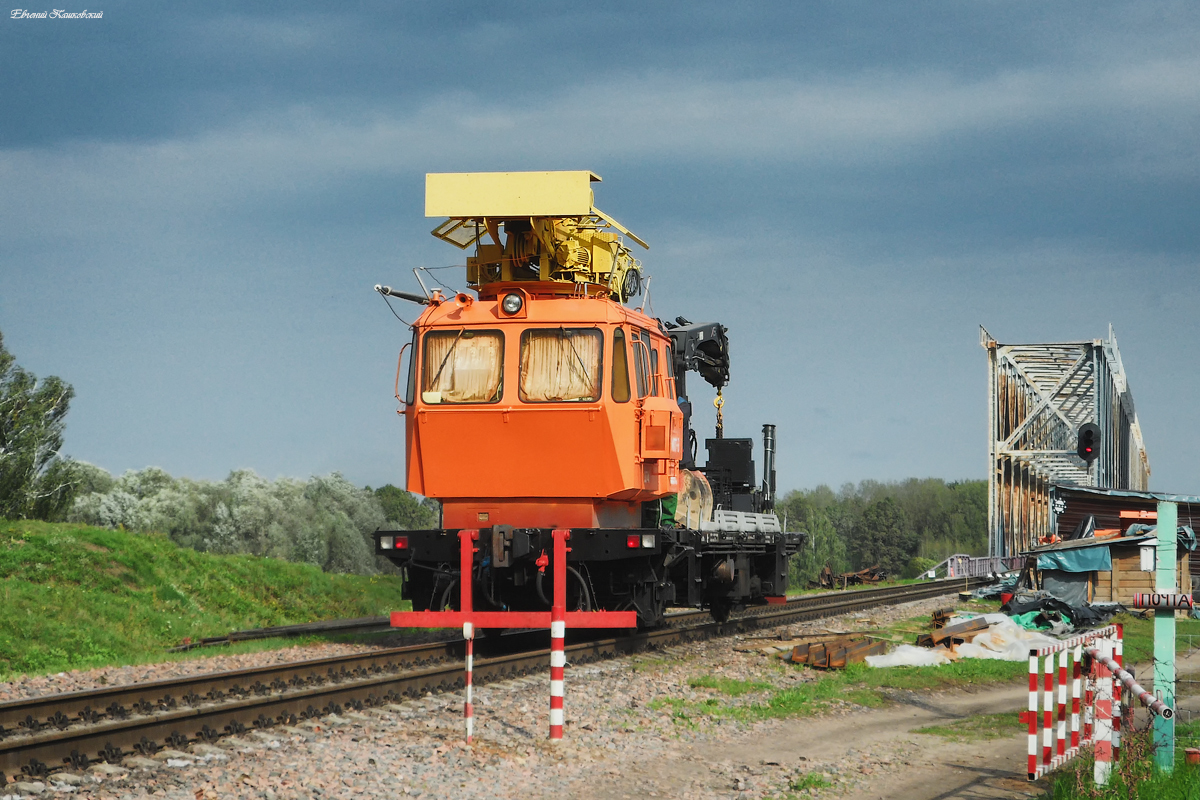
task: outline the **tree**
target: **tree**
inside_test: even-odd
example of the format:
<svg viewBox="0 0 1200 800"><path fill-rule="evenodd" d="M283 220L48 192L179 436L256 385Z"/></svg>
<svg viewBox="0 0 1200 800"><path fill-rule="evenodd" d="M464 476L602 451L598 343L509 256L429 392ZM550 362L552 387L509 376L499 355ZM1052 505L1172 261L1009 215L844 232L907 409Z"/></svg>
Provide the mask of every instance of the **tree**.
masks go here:
<svg viewBox="0 0 1200 800"><path fill-rule="evenodd" d="M899 575L917 551L919 536L909 525L903 508L889 495L867 506L854 528L850 544L858 569L879 565L893 575Z"/></svg>
<svg viewBox="0 0 1200 800"><path fill-rule="evenodd" d="M436 501L428 498L420 502L413 494L390 484L374 489L374 494L381 504L388 521L399 526L402 530L423 530L432 529L438 526L439 511Z"/></svg>
<svg viewBox="0 0 1200 800"><path fill-rule="evenodd" d="M5 349L0 333L0 518L58 518L72 503L77 482L71 461L60 457L65 425L64 419L74 392L71 386L56 376L50 376L39 382L35 375L15 364L15 357Z"/></svg>

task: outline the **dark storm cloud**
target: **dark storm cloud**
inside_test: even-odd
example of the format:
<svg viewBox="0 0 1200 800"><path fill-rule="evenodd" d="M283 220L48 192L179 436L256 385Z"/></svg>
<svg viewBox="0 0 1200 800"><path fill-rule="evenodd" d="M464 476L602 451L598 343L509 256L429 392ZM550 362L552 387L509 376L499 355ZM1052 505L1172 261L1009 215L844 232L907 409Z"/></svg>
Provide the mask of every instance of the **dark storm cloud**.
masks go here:
<svg viewBox="0 0 1200 800"><path fill-rule="evenodd" d="M0 20L0 243L0 330L25 364L69 378L79 390L67 443L74 454L116 469L156 463L187 475L217 477L236 465L292 474L338 469L363 482L399 481L400 447L378 431L393 420L390 383L402 330L368 287L407 280L411 266L455 264L462 255L430 238L423 214L423 173L430 171L591 168L603 175L596 202L651 242L652 304L665 316L721 319L734 331L737 360L727 416L745 432L778 420L786 485L929 474L960 477L983 475L983 358L976 342L980 321L1002 339L1093 338L1116 323L1156 472L1180 477L1159 488L1200 492L1200 473L1165 432L1188 414L1177 367L1196 335L1200 190L1200 14L1193 4L906 3L714 4L431 4L111 4L102 21ZM880 439L899 444L881 455L869 446Z"/></svg>
<svg viewBox="0 0 1200 800"><path fill-rule="evenodd" d="M102 22L74 24L35 20L9 21L0 31L8 113L0 119L0 138L12 145L37 145L64 139L154 139L222 127L232 120L298 104L352 116L387 109L400 114L438 97L469 92L518 106L570 86L662 73L684 75L698 81L773 78L812 80L857 74L868 76L948 71L966 79L981 78L1020 66L1032 70L1079 60L1102 63L1194 52L1195 9L1187 4L1052 5L1043 3L903 4L693 3L686 9L630 3L578 7L541 3L490 4L374 3L330 6L324 3L260 4L180 3L171 5L111 3Z"/></svg>

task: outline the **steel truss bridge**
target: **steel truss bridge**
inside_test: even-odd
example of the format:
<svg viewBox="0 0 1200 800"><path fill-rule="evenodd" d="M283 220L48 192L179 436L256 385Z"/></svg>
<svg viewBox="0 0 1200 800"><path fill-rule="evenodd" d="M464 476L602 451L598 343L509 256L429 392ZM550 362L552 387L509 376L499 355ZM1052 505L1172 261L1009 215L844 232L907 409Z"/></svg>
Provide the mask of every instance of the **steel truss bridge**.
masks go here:
<svg viewBox="0 0 1200 800"><path fill-rule="evenodd" d="M1053 533L1050 484L1146 491L1150 469L1137 416L1111 324L1107 338L1084 341L1031 344L1001 344L980 326L980 343L988 353L989 483L989 556L1012 557L1038 544L1038 540ZM1091 421L1101 429L1100 455L1089 465L1076 455L1078 429Z"/></svg>

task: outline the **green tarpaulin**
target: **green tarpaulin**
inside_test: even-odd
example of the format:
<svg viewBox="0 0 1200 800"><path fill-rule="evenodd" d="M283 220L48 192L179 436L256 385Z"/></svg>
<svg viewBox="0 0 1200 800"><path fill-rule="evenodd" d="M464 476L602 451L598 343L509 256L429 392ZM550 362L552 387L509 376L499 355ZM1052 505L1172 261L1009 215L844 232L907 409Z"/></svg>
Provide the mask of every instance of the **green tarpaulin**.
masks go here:
<svg viewBox="0 0 1200 800"><path fill-rule="evenodd" d="M1054 551L1038 554L1037 559L1037 568L1073 572L1112 571L1112 565L1109 546L1096 546L1075 549Z"/></svg>

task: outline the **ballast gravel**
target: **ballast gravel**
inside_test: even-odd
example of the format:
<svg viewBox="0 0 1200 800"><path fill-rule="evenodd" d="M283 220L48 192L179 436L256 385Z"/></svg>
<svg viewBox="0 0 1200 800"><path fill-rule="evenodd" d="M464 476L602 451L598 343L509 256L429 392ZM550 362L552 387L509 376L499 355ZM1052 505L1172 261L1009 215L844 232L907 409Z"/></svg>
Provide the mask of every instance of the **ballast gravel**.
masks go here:
<svg viewBox="0 0 1200 800"><path fill-rule="evenodd" d="M692 797L696 798L833 797L850 790L862 780L901 766L912 756L910 743L891 742L866 750L851 750L834 760L740 761L696 757L695 750L752 742L796 721L772 720L748 723L686 711L696 704L746 705L763 701L767 689L734 697L688 684L702 675L756 683L779 689L818 679L812 670L790 668L754 649L769 633L715 639L567 669L565 741L553 745L547 740L549 676L545 673L475 687L475 741L464 744L463 693L447 693L360 712L349 712L203 744L152 759L126 759L124 765L94 765L86 775L52 775L44 782L0 787L0 800L62 795L109 800L168 798L175 800L322 798L534 798ZM348 645L322 645L159 665L91 671L22 681L0 688L0 699L15 699L49 691L69 691L118 682L140 682L187 674L325 656L359 649ZM832 630L859 630L922 614L950 604L947 597L789 626L785 636ZM851 703L835 700L818 715L836 716L866 712ZM666 761L691 765L683 773L658 769Z"/></svg>
<svg viewBox="0 0 1200 800"><path fill-rule="evenodd" d="M41 676L21 676L9 682L0 682L0 702L25 699L51 694L98 689L119 685L131 685L213 672L265 666L377 650L377 646L357 644L318 643L243 654L216 655L185 660L119 667L108 667L59 673Z"/></svg>

